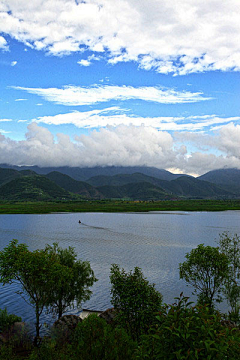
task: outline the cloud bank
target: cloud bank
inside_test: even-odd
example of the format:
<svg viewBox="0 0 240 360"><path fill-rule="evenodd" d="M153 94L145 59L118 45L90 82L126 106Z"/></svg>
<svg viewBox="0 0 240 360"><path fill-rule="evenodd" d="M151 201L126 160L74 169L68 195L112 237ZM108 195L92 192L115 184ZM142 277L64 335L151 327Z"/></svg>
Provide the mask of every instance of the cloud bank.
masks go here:
<svg viewBox="0 0 240 360"><path fill-rule="evenodd" d="M0 47L4 49L8 48L6 34L28 46L55 56L61 56L88 49L94 53L104 54L108 62L112 64L119 62L136 61L140 67L147 70L152 69L165 74L172 73L176 75L181 75L212 70L240 70L240 24L239 20L240 6L239 0L222 1L218 0L184 0L180 1L150 0L146 1L124 0L120 1L114 0L88 0L84 1L74 0L47 0L43 1L35 0L28 1L22 0L2 0L0 4Z"/></svg>
<svg viewBox="0 0 240 360"><path fill-rule="evenodd" d="M182 140L198 144L199 139L204 138L202 143L207 147L217 151L210 154L200 149L194 152L189 152L186 145L181 144L181 139L171 135L167 132L161 131L151 127L143 125L139 127L122 125L115 127L102 128L98 131L94 130L87 135L76 136L73 142L68 135L58 133L56 141L49 130L34 123L29 125L25 140L19 141L12 140L6 136L0 134L0 163L6 163L20 165L59 166L78 166L83 167L116 165L117 166L140 166L144 165L167 169L172 171L193 174L201 174L214 169L226 167L235 167L240 168L240 150L239 146L240 126L231 123L223 127L213 135L182 133Z"/></svg>

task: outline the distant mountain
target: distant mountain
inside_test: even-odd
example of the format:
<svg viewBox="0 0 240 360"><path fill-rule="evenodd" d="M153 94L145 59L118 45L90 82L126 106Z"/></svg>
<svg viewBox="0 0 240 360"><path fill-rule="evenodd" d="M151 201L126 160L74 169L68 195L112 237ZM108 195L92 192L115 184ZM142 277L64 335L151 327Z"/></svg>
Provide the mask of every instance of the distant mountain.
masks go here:
<svg viewBox="0 0 240 360"><path fill-rule="evenodd" d="M11 169L4 169L0 168L0 186L16 178L18 178L22 176L22 174L18 171Z"/></svg>
<svg viewBox="0 0 240 360"><path fill-rule="evenodd" d="M85 181L90 178L101 175L108 176L112 176L120 174L129 174L140 173L160 179L169 181L181 176L162 169L158 169L153 167L119 167L115 166L99 167L86 168L72 167L49 167L27 166L14 166L6 164L0 164L0 168L8 168L13 169L18 171L23 170L31 170L41 175L45 175L51 172L56 171L69 176L76 180L81 181Z"/></svg>
<svg viewBox="0 0 240 360"><path fill-rule="evenodd" d="M103 195L104 193L105 198L116 198L136 200L140 200L144 201L151 200L161 200L170 198L168 194L162 189L149 183L143 182L139 182L137 183L132 183L121 186L110 186L108 185L99 187L98 189Z"/></svg>
<svg viewBox="0 0 240 360"><path fill-rule="evenodd" d="M189 198L219 198L232 197L234 194L230 191L229 191L209 182L193 178L193 177L182 176L174 180L169 183L170 186L165 188L170 190L177 195Z"/></svg>
<svg viewBox="0 0 240 360"><path fill-rule="evenodd" d="M7 200L22 201L20 200L29 201L47 201L62 200L71 199L71 194L61 188L53 182L46 178L42 176L37 175L35 176L23 176L10 181L0 187L0 200Z"/></svg>
<svg viewBox="0 0 240 360"><path fill-rule="evenodd" d="M198 178L198 179L208 181L212 183L217 184L227 189L237 193L240 194L240 170L238 169L233 168L231 169L220 169L211 171L199 177Z"/></svg>
<svg viewBox="0 0 240 360"><path fill-rule="evenodd" d="M139 173L127 174L120 174L112 176L105 176L103 175L95 176L87 180L87 182L93 186L107 186L105 185L114 186L120 186L133 183L145 182L150 183L157 186L162 186L162 181L165 182L167 180L161 180L157 178L143 174L138 172Z"/></svg>
<svg viewBox="0 0 240 360"><path fill-rule="evenodd" d="M140 172L110 175L98 175L91 177L86 181L79 181L67 175L57 171L52 171L48 174L38 175L33 170L39 168L35 167L24 169L21 166L19 171L5 167L0 169L0 200L33 200L52 201L65 199L68 200L85 198L88 199L109 199L114 198L134 200L159 200L176 198L199 199L219 199L240 198L240 170L233 169L212 171L198 178L195 178L187 175L177 176L166 171L152 168L127 167L125 168L116 167L100 168L87 169L88 173L104 172L110 173L122 170L129 171L135 169L155 173L171 180L162 179L147 175ZM73 171L79 171L84 169L74 168ZM212 181L205 181L210 178Z"/></svg>
<svg viewBox="0 0 240 360"><path fill-rule="evenodd" d="M67 191L80 195L87 198L100 199L104 198L104 196L95 188L89 184L85 182L75 180L67 175L55 171L45 175L45 176L59 186Z"/></svg>

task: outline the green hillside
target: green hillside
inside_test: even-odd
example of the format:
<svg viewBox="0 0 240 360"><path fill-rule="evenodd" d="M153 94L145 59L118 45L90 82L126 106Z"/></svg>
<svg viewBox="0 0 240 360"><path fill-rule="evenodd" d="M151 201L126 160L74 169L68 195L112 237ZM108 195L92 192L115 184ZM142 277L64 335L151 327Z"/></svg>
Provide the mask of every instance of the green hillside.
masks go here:
<svg viewBox="0 0 240 360"><path fill-rule="evenodd" d="M0 187L0 200L29 201L45 201L62 200L71 199L71 195L66 191L48 179L42 176L37 175L35 176L24 176L15 179L5 184Z"/></svg>
<svg viewBox="0 0 240 360"><path fill-rule="evenodd" d="M52 181L65 190L73 193L78 194L86 198L101 199L103 198L103 195L95 188L89 184L85 182L75 180L68 176L69 175L62 174L56 171L55 171L45 175L45 176Z"/></svg>
<svg viewBox="0 0 240 360"><path fill-rule="evenodd" d="M212 183L216 184L230 191L240 194L240 169L236 169L232 168L234 169L220 169L211 171L199 177L198 179L208 181Z"/></svg>
<svg viewBox="0 0 240 360"><path fill-rule="evenodd" d="M233 193L222 188L216 185L209 182L196 179L192 177L183 176L171 181L167 184L166 189L179 196L190 198L211 198L232 197Z"/></svg>
<svg viewBox="0 0 240 360"><path fill-rule="evenodd" d="M121 186L110 186L106 185L98 188L101 193L107 198L118 198L136 200L161 200L169 198L168 194L164 190L149 183L145 182L140 182L138 183L134 183L128 184Z"/></svg>
<svg viewBox="0 0 240 360"><path fill-rule="evenodd" d="M160 180L156 178L140 173L136 173L132 174L120 174L112 176L96 176L91 178L86 181L93 186L107 186L105 185L112 186L122 186L128 184L134 183L145 182L150 183L157 186L161 186L162 181L167 181L165 180Z"/></svg>
<svg viewBox="0 0 240 360"><path fill-rule="evenodd" d="M22 175L19 171L11 169L8 169L0 168L0 186L16 178L20 178Z"/></svg>
<svg viewBox="0 0 240 360"><path fill-rule="evenodd" d="M240 197L240 184L239 191L236 190L239 170L226 172L224 170L221 177L226 182L223 184L217 184L212 182L201 180L205 177L195 178L187 175L179 176L171 181L156 178L139 172L128 174L116 174L112 176L100 175L92 177L86 182L76 180L65 174L55 171L45 175L37 175L31 168L19 171L12 169L4 168L0 170L0 200L14 201L18 200L33 201L72 200L84 198L87 199L117 199L140 200L146 201L151 200L182 199L232 199ZM228 180L230 185L226 186Z"/></svg>

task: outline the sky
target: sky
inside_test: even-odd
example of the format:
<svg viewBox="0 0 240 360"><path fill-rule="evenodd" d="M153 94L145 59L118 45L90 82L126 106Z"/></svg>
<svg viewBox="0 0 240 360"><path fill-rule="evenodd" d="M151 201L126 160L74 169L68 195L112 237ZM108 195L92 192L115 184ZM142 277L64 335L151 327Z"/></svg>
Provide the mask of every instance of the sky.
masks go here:
<svg viewBox="0 0 240 360"><path fill-rule="evenodd" d="M174 172L197 176L218 168L240 168L240 0L234 0L88 0L0 0L0 162L16 165L61 166L91 167L96 166L152 166Z"/></svg>

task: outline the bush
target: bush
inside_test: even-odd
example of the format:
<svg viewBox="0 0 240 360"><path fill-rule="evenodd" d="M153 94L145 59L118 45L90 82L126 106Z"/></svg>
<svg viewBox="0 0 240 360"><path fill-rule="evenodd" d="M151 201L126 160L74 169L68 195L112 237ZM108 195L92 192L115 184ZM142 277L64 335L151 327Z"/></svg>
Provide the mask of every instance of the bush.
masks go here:
<svg viewBox="0 0 240 360"><path fill-rule="evenodd" d="M63 341L61 343L56 339L45 339L39 348L35 348L28 360L99 360L133 360L135 350L137 346L124 330L119 328L114 329L113 327L107 324L105 320L100 318L96 314L91 314L80 323L79 323L74 331L72 339L70 344Z"/></svg>
<svg viewBox="0 0 240 360"><path fill-rule="evenodd" d="M0 332L3 332L8 331L15 322L20 322L22 321L21 317L17 316L13 314L8 314L6 307L4 310L0 309Z"/></svg>
<svg viewBox="0 0 240 360"><path fill-rule="evenodd" d="M165 305L162 312L157 317L158 324L151 329L151 333L142 338L142 344L138 351L138 358L142 359L161 360L172 360L179 359L183 360L187 359L191 360L202 359L202 360L221 359L235 360L240 358L240 334L239 329L230 329L221 324L221 315L217 312L213 313L211 309L205 306L198 306L192 307L187 298L181 295L173 305Z"/></svg>
<svg viewBox="0 0 240 360"><path fill-rule="evenodd" d="M97 360L101 359L112 360L127 360L133 359L133 353L136 345L123 329L117 328L114 329L111 325L107 324L105 320L100 318L96 314L91 314L81 323L77 327L74 334L73 347L75 350L76 359L81 360Z"/></svg>

